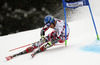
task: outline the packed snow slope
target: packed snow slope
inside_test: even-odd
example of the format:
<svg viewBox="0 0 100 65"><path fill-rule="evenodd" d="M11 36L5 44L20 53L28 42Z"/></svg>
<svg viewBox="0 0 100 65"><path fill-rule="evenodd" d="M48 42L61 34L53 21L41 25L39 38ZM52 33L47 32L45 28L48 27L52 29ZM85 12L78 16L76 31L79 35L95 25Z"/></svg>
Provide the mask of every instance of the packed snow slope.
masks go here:
<svg viewBox="0 0 100 65"><path fill-rule="evenodd" d="M0 38L0 65L100 65L100 53L92 52L90 52L82 50L80 49L82 48L89 45L95 45L97 40L96 39L96 35L93 25L91 17L89 11L88 7L86 6L87 7L83 7L77 8L80 10L78 14L75 14L79 17L78 18L76 17L75 21L70 22L68 23L70 28L70 33L68 41L68 44L66 48L64 45L58 46L53 47L49 49L47 49L47 51L37 54L34 58L31 58L31 53L20 56L12 59L13 60L7 61L6 61L5 57L11 55L12 55L21 51L22 51L27 48L27 47L17 50L10 52L8 50L25 45L31 43L38 41L40 38L40 32L41 28L40 28L33 30L23 32L9 35L1 37ZM99 7L95 5L98 3L96 0L95 1L97 2L90 1L92 10L94 15L94 17L98 31L99 37L100 35L100 12L99 14L100 9L99 9L95 7ZM50 30L46 32L46 35L52 31L51 28ZM99 42L98 45L99 47ZM94 3L96 4L93 4Z"/></svg>

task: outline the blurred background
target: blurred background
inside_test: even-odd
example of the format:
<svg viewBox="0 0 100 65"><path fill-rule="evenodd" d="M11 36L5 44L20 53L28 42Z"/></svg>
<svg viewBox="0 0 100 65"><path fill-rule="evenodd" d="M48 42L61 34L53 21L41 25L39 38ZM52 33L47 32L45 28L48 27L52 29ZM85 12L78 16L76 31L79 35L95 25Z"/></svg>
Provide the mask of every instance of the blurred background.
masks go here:
<svg viewBox="0 0 100 65"><path fill-rule="evenodd" d="M44 26L44 17L49 14L50 15L52 15L57 18L64 19L63 9L62 0L0 0L0 36L9 35L7 34L17 33L23 31L30 30L42 27ZM78 10L68 9L67 8L67 12L69 16L67 16L69 21L71 21L71 19L72 17L70 16Z"/></svg>

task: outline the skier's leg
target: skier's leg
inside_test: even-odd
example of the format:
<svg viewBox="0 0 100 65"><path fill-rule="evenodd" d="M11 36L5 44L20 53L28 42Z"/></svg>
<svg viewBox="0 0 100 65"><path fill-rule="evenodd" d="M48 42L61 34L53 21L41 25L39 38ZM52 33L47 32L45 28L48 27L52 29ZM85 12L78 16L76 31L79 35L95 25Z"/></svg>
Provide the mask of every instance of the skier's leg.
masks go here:
<svg viewBox="0 0 100 65"><path fill-rule="evenodd" d="M48 42L48 43L44 45L35 52L32 54L31 53L32 58L38 53L45 51L46 49L51 47L52 46L51 42Z"/></svg>
<svg viewBox="0 0 100 65"><path fill-rule="evenodd" d="M57 35L57 32L53 31L51 32L53 33L47 34L49 35L44 38L45 40L45 42L41 40L42 43L48 43L40 48L42 52L43 51L44 51L46 46L49 45L53 44L51 42L52 39L56 39ZM36 48L42 45L41 43L39 44L34 44L33 46ZM32 51L30 49L32 48L25 49L27 50L25 51L30 52ZM34 49L33 47L32 52ZM31 51L29 51L29 50L30 50Z"/></svg>
<svg viewBox="0 0 100 65"><path fill-rule="evenodd" d="M34 44L32 44L32 46L27 48L25 51L28 53L33 51L35 49L39 47L46 42L42 41L41 39L40 41Z"/></svg>
<svg viewBox="0 0 100 65"><path fill-rule="evenodd" d="M52 45L52 44L49 40L49 42L42 46L39 50L41 53L41 51L45 51L46 49L51 47Z"/></svg>
<svg viewBox="0 0 100 65"><path fill-rule="evenodd" d="M57 32L56 31L52 31L49 35L48 33L48 37L47 35L46 38L48 41L47 42L57 39Z"/></svg>
<svg viewBox="0 0 100 65"><path fill-rule="evenodd" d="M11 56L14 57L25 54L27 53L26 50L23 51L13 55Z"/></svg>
<svg viewBox="0 0 100 65"><path fill-rule="evenodd" d="M21 55L32 52L35 48L38 48L36 46L33 46L29 47L23 51L13 55L11 56L14 57Z"/></svg>
<svg viewBox="0 0 100 65"><path fill-rule="evenodd" d="M51 32L53 33L47 34L49 35L45 37L46 42L45 40L45 42L41 42L43 43L47 42L47 44L41 47L37 52L45 51L46 49L47 48L52 46L55 42L52 42L52 40L55 40L56 42L57 38L57 32L53 31ZM31 48L26 49L27 52L30 52L34 50L34 47L31 51ZM37 45L39 44L35 44L35 48L36 48L40 46L41 46L41 44ZM58 41L57 40L57 42L58 42Z"/></svg>
<svg viewBox="0 0 100 65"><path fill-rule="evenodd" d="M59 41L59 43L63 43L65 40L65 35L61 35ZM69 34L67 34L67 41L69 37Z"/></svg>
<svg viewBox="0 0 100 65"><path fill-rule="evenodd" d="M30 46L32 47L28 47L25 51L28 53L31 52L38 47L34 46Z"/></svg>

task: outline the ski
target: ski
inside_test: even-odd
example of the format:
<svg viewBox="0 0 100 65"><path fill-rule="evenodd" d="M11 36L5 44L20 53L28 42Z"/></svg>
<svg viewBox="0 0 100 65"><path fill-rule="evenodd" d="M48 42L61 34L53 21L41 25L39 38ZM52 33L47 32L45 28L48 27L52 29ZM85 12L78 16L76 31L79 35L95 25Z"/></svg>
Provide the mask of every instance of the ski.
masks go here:
<svg viewBox="0 0 100 65"><path fill-rule="evenodd" d="M47 44L45 43L43 44L36 49L35 49L31 55L32 58L38 53L43 51L47 49L45 47L43 50L43 47ZM42 50L41 51L41 49L42 49Z"/></svg>
<svg viewBox="0 0 100 65"><path fill-rule="evenodd" d="M7 62L8 61L16 57L27 53L26 51L26 50L19 53L15 54L11 56L6 57Z"/></svg>
<svg viewBox="0 0 100 65"><path fill-rule="evenodd" d="M44 48L42 47L46 45L44 44L40 47L39 47L36 49L35 50L31 55L32 58L34 58L34 56L40 52L42 52L48 48L59 45L65 45L63 44L54 44L48 47L43 47L46 49L42 49Z"/></svg>
<svg viewBox="0 0 100 65"><path fill-rule="evenodd" d="M10 56L7 56L9 57L6 57L7 62L8 61L12 59L14 57Z"/></svg>
<svg viewBox="0 0 100 65"><path fill-rule="evenodd" d="M38 52L39 54L39 50L35 52L36 53L31 54L32 59Z"/></svg>
<svg viewBox="0 0 100 65"><path fill-rule="evenodd" d="M40 41L36 41L38 42L32 43L32 46L27 48L27 49L19 53L15 54L11 56L6 57L7 62L8 61L14 58L14 57L18 57L17 56L25 54L31 52L35 49L37 48L35 47L34 49L34 45L37 43L38 45L38 43L42 43L43 44L39 45L39 47L43 45L45 42ZM16 49L19 49L17 48L13 49L12 50L12 51ZM23 45L22 47L18 47L20 48L24 47ZM26 45L25 44L25 46L26 46Z"/></svg>
<svg viewBox="0 0 100 65"><path fill-rule="evenodd" d="M34 43L33 43L31 47L29 47L25 50L19 53L15 54L11 56L6 57L7 62L8 61L16 57L30 52L35 52L31 54L32 59L37 53L41 52L41 46L42 48L45 44L46 46L46 42L43 42L39 41ZM40 46L36 48L32 48L34 47L34 44L38 43L36 44L41 43L43 44L39 45ZM64 44L55 44L52 46L62 45Z"/></svg>
<svg viewBox="0 0 100 65"><path fill-rule="evenodd" d="M34 58L34 56L40 52L42 52L41 49L38 49L37 51L31 54L31 57Z"/></svg>

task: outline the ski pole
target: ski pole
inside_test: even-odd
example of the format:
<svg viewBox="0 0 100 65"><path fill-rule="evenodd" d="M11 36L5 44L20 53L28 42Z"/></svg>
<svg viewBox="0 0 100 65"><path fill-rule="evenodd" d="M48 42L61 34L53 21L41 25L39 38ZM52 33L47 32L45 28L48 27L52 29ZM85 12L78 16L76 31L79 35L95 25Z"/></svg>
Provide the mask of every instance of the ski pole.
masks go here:
<svg viewBox="0 0 100 65"><path fill-rule="evenodd" d="M28 44L23 46L10 50L9 49L10 52L15 50L28 46L33 44Z"/></svg>
<svg viewBox="0 0 100 65"><path fill-rule="evenodd" d="M37 42L25 45L14 49L8 51L12 51L25 47L36 43L40 41L37 41Z"/></svg>
<svg viewBox="0 0 100 65"><path fill-rule="evenodd" d="M33 43L29 44L28 44L17 48L9 50L9 52L22 48L28 46L32 45ZM56 44L53 46L60 45L64 45L62 44ZM36 43L36 42L35 41L35 43Z"/></svg>
<svg viewBox="0 0 100 65"><path fill-rule="evenodd" d="M64 45L66 44L62 43L60 44L55 44L52 46Z"/></svg>

